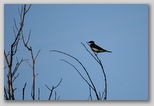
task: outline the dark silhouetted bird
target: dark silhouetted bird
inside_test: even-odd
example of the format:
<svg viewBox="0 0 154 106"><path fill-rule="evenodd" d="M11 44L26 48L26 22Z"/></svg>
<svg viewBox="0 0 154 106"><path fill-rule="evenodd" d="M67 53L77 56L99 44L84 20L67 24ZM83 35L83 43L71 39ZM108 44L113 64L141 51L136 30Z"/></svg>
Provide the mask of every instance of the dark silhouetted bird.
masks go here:
<svg viewBox="0 0 154 106"><path fill-rule="evenodd" d="M94 52L98 53L103 52L107 52L112 53L112 52L104 49L95 44L94 41L89 41L88 43L92 50Z"/></svg>

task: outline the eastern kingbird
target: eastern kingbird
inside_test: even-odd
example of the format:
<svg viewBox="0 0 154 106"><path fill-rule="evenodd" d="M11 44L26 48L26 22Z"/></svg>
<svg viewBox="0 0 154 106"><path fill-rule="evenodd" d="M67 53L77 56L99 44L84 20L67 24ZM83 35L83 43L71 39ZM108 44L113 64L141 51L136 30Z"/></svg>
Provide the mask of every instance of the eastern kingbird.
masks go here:
<svg viewBox="0 0 154 106"><path fill-rule="evenodd" d="M90 46L93 52L99 53L102 52L107 52L112 53L112 52L104 49L95 44L94 41L89 41L88 43Z"/></svg>

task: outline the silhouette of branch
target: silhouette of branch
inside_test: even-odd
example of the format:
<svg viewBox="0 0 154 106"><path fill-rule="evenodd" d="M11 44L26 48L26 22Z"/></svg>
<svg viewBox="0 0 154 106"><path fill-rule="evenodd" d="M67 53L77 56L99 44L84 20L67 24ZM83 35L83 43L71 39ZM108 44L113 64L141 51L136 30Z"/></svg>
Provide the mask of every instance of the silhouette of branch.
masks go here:
<svg viewBox="0 0 154 106"><path fill-rule="evenodd" d="M104 98L102 99L106 100L107 98L107 80L106 75L104 70L103 65L97 54L98 53L93 52L94 54L94 55L89 51L85 45L81 42L81 43L90 54L94 59L94 61L95 59L97 63L98 62L100 66L103 73L105 85L104 90L104 94L103 92ZM100 98L102 98L101 95ZM88 43L87 42L87 44L88 44Z"/></svg>
<svg viewBox="0 0 154 106"><path fill-rule="evenodd" d="M59 100L60 98L60 97L59 95L57 99L57 92L55 90L55 100Z"/></svg>
<svg viewBox="0 0 154 106"><path fill-rule="evenodd" d="M26 14L29 10L31 6L30 4L28 7L29 8L26 8L26 4L22 6L21 11L19 9L20 13L20 16L19 14L20 19L19 23L19 27L17 26L15 18L14 21L14 25L13 29L14 35L14 40L10 46L10 51L9 51L7 56L5 50L4 51L4 58L5 58L8 69L7 79L8 81L7 80L8 86L7 84L8 89L7 92L8 96L7 97L5 96L7 100L15 100L15 97L14 92L16 89L15 87L15 90L13 86L13 82L19 75L19 73L16 77L15 74L17 72L18 68L20 65L22 61L21 62L17 62L14 70L12 70L14 58L14 56L16 53L18 49L18 45L20 40L21 32L22 32L25 19ZM14 80L13 78L14 76Z"/></svg>
<svg viewBox="0 0 154 106"><path fill-rule="evenodd" d="M73 67L78 73L85 82L94 90L94 88L92 86L84 77L74 65L67 61L63 59L60 59L63 61L67 63Z"/></svg>
<svg viewBox="0 0 154 106"><path fill-rule="evenodd" d="M104 93L104 100L108 99L107 98L107 81L106 74L104 70L103 65L101 61L98 57L97 54L95 56L98 58L99 64L101 67L104 77L105 84L104 91L103 95Z"/></svg>
<svg viewBox="0 0 154 106"><path fill-rule="evenodd" d="M88 79L89 79L91 84L90 87L92 86L92 88L95 93L97 100L99 100L99 97L95 86L88 72L84 66L78 59L71 55L67 53L61 51L55 50L50 50L50 52L55 52L63 54L68 56L72 58L78 62L82 67L86 73L87 77L88 75ZM87 83L88 85L90 84L88 83ZM72 66L71 63L70 65ZM66 62L66 61L65 60L65 62ZM68 62L68 64L69 64L69 63ZM75 67L75 69L76 69L76 68ZM80 74L80 76L81 76L81 75Z"/></svg>
<svg viewBox="0 0 154 106"><path fill-rule="evenodd" d="M92 99L91 88L89 85L89 97L91 101Z"/></svg>
<svg viewBox="0 0 154 106"><path fill-rule="evenodd" d="M17 61L14 69L12 73L12 77L13 77L15 78L11 80L13 80L12 82L16 81L15 80L19 75L19 72L16 77L15 75L18 69L22 62L26 61L28 59L23 59L23 58L19 61L18 62L18 58L16 58Z"/></svg>
<svg viewBox="0 0 154 106"><path fill-rule="evenodd" d="M99 62L95 56L89 51L85 45L81 42L81 43L90 54L97 62ZM88 43L87 42L87 44L88 44Z"/></svg>
<svg viewBox="0 0 154 106"><path fill-rule="evenodd" d="M34 101L35 99L35 82L36 80L35 79L37 75L35 73L35 65L36 59L38 56L40 52L40 49L37 53L35 57L33 51L33 50L31 46L28 46L28 43L30 39L31 29L28 36L28 39L26 43L24 37L23 32L22 34L22 38L24 46L26 47L29 52L30 52L31 56L32 63L31 64L27 61L26 61L32 69L32 77L33 75L32 80L32 85L31 96Z"/></svg>
<svg viewBox="0 0 154 106"><path fill-rule="evenodd" d="M57 88L61 83L62 81L62 77L60 81L56 86L52 86L52 88L50 88L46 85L45 85L48 89L49 91L50 89L50 94L48 100L50 100L53 93L53 90Z"/></svg>
<svg viewBox="0 0 154 106"><path fill-rule="evenodd" d="M6 88L5 87L4 85L4 96L6 100L9 100L9 98L7 94L8 94L8 92Z"/></svg>
<svg viewBox="0 0 154 106"><path fill-rule="evenodd" d="M24 99L25 89L27 84L28 83L25 83L22 91L23 94L22 95L23 101Z"/></svg>
<svg viewBox="0 0 154 106"><path fill-rule="evenodd" d="M38 88L38 100L40 100L40 88Z"/></svg>

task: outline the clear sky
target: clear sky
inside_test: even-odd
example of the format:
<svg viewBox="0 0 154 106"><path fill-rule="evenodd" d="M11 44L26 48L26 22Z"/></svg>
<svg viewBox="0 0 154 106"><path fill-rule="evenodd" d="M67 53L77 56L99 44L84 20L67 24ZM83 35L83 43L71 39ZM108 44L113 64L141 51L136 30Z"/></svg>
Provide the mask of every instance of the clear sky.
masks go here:
<svg viewBox="0 0 154 106"><path fill-rule="evenodd" d="M81 42L85 44L90 51L90 49L86 42L92 40L100 46L108 50L112 51L112 53L100 53L98 55L102 62L107 76L108 90L108 100L148 100L148 4L120 5L108 5L106 4L102 5L98 4L92 5L57 5L55 4L51 5L47 5L33 5L26 16L24 27L24 33L26 37L31 29L31 38L29 44L33 47L35 55L39 49L42 49L36 61L36 72L38 75L36 78L36 87L41 89L41 100L47 100L50 92L45 86L46 85L52 87L52 85L57 85L61 78L63 79L61 84L56 90L58 96L60 96L60 100L87 100L89 95L89 87L79 75L74 68L59 59L65 59L77 67L83 75L85 75L84 71L78 63L72 59L64 55L56 53L51 53L50 50L55 49L68 53L79 59L87 69L99 92L103 92L103 77L101 69L96 62L81 44ZM10 45L13 41L14 37L13 30L13 19L14 17L18 23L19 17L18 12L18 8L20 9L21 5L8 5L4 5L4 49L8 52ZM26 101L31 99L31 84L32 76L31 69L26 62L21 65L18 71L20 74L18 78L14 83L17 90L15 91L16 99L18 100L22 99L22 89L26 81L27 85L25 97ZM30 59L30 54L23 45L21 41L16 57L21 58ZM4 77L6 85L6 74L7 70L5 70ZM92 98L96 99L94 94Z"/></svg>

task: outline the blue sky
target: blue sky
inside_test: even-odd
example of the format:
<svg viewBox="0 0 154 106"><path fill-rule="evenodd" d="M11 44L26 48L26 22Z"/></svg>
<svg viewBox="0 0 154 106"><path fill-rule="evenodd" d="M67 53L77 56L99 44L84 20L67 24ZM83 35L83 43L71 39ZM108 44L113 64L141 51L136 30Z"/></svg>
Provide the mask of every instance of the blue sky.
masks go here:
<svg viewBox="0 0 154 106"><path fill-rule="evenodd" d="M89 95L88 86L73 68L64 62L60 61L60 59L65 59L75 65L80 71L84 75L85 75L84 71L78 63L72 59L64 55L56 53L51 53L50 50L54 49L62 51L70 54L74 56L80 60L84 65L87 69L95 84L98 90L98 91L102 91L103 83L103 78L101 70L99 66L91 56L85 49L81 44L81 42L83 43L90 49L86 43L88 41L93 40L97 44L106 49L112 51L112 53L103 53L97 54L102 61L107 76L108 88L108 100L148 100L148 4L120 5L109 5L105 4L103 5L99 4L91 5L55 5L57 4L49 5L39 5L32 5L30 10L26 16L24 27L24 32L25 36L28 35L30 29L32 30L31 37L29 44L33 47L35 55L39 49L42 49L36 61L36 73L38 73L36 80L36 87L41 89L41 100L47 100L49 95L49 90L44 86L46 85L50 86L55 85L59 82L62 77L63 80L61 85L56 89L57 93L60 97L60 100L87 100ZM18 9L22 5L4 5L4 49L8 52L9 47L12 42L14 37L12 28L13 26L13 18L16 18L17 23L19 18L18 13ZM32 75L31 73L31 69L26 62L21 65L19 69L20 75L14 84L18 88L15 93L16 93L16 99L20 101L22 94L22 88L25 82L27 82L26 96L25 99L30 100L31 80ZM21 41L19 48L17 55L16 55L19 59L22 58L30 59L30 53L26 50ZM5 83L6 85L6 79L5 75L4 75ZM4 74L6 74L7 70L6 69ZM94 100L96 95L93 95Z"/></svg>

